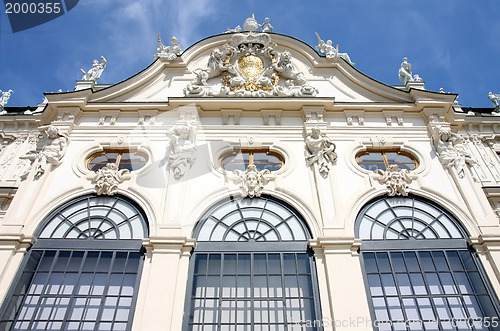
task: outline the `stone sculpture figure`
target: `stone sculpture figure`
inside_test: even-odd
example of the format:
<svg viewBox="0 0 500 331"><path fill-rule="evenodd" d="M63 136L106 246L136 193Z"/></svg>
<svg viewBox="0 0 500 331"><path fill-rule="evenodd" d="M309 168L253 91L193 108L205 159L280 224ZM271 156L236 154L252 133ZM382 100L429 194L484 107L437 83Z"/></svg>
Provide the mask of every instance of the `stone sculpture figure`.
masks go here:
<svg viewBox="0 0 500 331"><path fill-rule="evenodd" d="M264 23L260 25L261 31L265 33L269 32L273 32L273 26L269 23L270 19L267 17L266 16Z"/></svg>
<svg viewBox="0 0 500 331"><path fill-rule="evenodd" d="M100 64L98 60L93 60L92 68L90 69L86 72L82 69L79 70L83 73L83 76L81 80L86 81L92 81L96 84L106 66L107 61L106 60L102 55L101 57L101 62Z"/></svg>
<svg viewBox="0 0 500 331"><path fill-rule="evenodd" d="M52 141L43 147L40 152L32 151L28 152L26 155L21 157L23 159L27 159L36 162L36 169L35 178L38 178L44 174L47 164L50 164L54 166L58 166L62 163L62 159L66 153L67 147L69 143L69 137L65 134L61 133L55 126L50 125L43 128L44 130L43 134ZM27 174L26 173L21 176L26 178Z"/></svg>
<svg viewBox="0 0 500 331"><path fill-rule="evenodd" d="M411 64L407 62L407 58L405 56L398 72L399 78L400 81L405 85L409 82L423 82L422 78L420 78L418 74L416 74L412 76L412 73Z"/></svg>
<svg viewBox="0 0 500 331"><path fill-rule="evenodd" d="M321 134L319 127L313 127L310 134L306 137L305 142L306 160L309 165L318 164L319 171L321 175L325 178L327 177L329 172L330 166L329 164L335 162L337 155L335 152L336 145L324 134Z"/></svg>
<svg viewBox="0 0 500 331"><path fill-rule="evenodd" d="M125 180L124 175L130 173L129 169L123 169L119 170L118 166L114 163L109 163L102 168L96 171L96 175L92 179L95 183L96 191L97 195L114 195L118 189L118 185Z"/></svg>
<svg viewBox="0 0 500 331"><path fill-rule="evenodd" d="M405 86L406 84L406 83L412 80L412 73L411 64L407 62L407 58L405 57L404 57L402 62L398 73L399 75L399 79Z"/></svg>
<svg viewBox="0 0 500 331"><path fill-rule="evenodd" d="M323 55L327 58L334 58L338 57L342 58L347 62L352 65L356 64L352 62L348 54L346 53L339 53L338 45L337 44L334 48L332 40L327 40L326 44L320 37L318 33L316 33L316 35L318 39L318 44L315 48L319 53Z"/></svg>
<svg viewBox="0 0 500 331"><path fill-rule="evenodd" d="M9 89L7 92L2 92L0 89L0 115L3 115L7 113L7 112L4 108L5 105L7 104L10 97L13 92L13 91Z"/></svg>
<svg viewBox="0 0 500 331"><path fill-rule="evenodd" d="M235 33L242 32L242 29L240 25L237 25L234 29L230 29L229 26L227 30L225 33Z"/></svg>
<svg viewBox="0 0 500 331"><path fill-rule="evenodd" d="M385 183L389 192L388 193L389 196L393 196L397 195L402 196L408 196L409 190L408 184L412 183L412 179L408 170L399 168L399 166L395 164L388 166L386 171L378 169L373 172L379 176L378 181L381 183Z"/></svg>
<svg viewBox="0 0 500 331"><path fill-rule="evenodd" d="M157 33L158 41L158 46L156 54L154 56L155 59L160 58L166 58L169 60L174 60L177 56L181 55L182 51L180 46L180 42L178 42L176 37L174 35L171 39L171 44L172 45L168 46L163 45L159 33Z"/></svg>
<svg viewBox="0 0 500 331"><path fill-rule="evenodd" d="M173 172L174 178L178 179L182 178L194 163L196 159L195 154L196 150L195 141L195 136L194 127L189 124L184 124L180 125L177 125L167 131L167 135L169 139L168 157L167 161L170 168Z"/></svg>
<svg viewBox="0 0 500 331"><path fill-rule="evenodd" d="M252 198L260 196L265 184L272 180L271 172L267 169L262 170L258 171L255 165L250 164L245 171L237 169L233 171L234 177L233 181L240 184L241 193L243 197L248 197Z"/></svg>
<svg viewBox="0 0 500 331"><path fill-rule="evenodd" d="M491 92L489 92L488 97L494 107L495 107L493 113L500 113L500 94L495 94Z"/></svg>
<svg viewBox="0 0 500 331"><path fill-rule="evenodd" d="M433 139L437 154L439 159L445 168L449 169L451 168L455 168L460 178L463 178L465 174L465 169L467 165L472 166L476 163L471 156L471 155L466 152L463 146L463 138L449 130L451 129L439 127L434 128Z"/></svg>

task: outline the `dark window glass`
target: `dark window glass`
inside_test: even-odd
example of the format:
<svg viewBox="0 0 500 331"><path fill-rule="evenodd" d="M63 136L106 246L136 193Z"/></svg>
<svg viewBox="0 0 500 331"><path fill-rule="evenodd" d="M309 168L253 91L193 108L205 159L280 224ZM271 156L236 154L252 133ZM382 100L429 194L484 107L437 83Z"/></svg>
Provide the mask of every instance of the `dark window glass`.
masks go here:
<svg viewBox="0 0 500 331"><path fill-rule="evenodd" d="M407 153L399 151L381 151L371 150L358 153L357 158L357 163L363 168L367 170L373 171L378 169L386 171L389 165L398 165L398 167L402 169L413 170L417 167L418 164L416 159L411 155Z"/></svg>
<svg viewBox="0 0 500 331"><path fill-rule="evenodd" d="M142 212L133 204L125 198L117 196L99 196L91 195L77 198L52 212L37 235L38 239L25 257L24 268L19 273L15 285L9 292L0 312L0 330L130 330L136 299L143 257L141 249L141 239L148 235L148 227Z"/></svg>
<svg viewBox="0 0 500 331"><path fill-rule="evenodd" d="M221 160L221 165L224 169L228 171L239 170L245 171L248 165L255 165L258 171L264 170L275 171L281 168L283 164L283 158L279 154L272 152L260 150L242 150L237 153L225 156Z"/></svg>
<svg viewBox="0 0 500 331"><path fill-rule="evenodd" d="M120 170L123 169L127 169L131 171L137 170L145 166L147 162L147 158L142 154L134 152L128 151L118 151L106 150L98 154L95 154L89 158L88 164L88 168L93 171L97 171L105 166L109 163L116 164Z"/></svg>

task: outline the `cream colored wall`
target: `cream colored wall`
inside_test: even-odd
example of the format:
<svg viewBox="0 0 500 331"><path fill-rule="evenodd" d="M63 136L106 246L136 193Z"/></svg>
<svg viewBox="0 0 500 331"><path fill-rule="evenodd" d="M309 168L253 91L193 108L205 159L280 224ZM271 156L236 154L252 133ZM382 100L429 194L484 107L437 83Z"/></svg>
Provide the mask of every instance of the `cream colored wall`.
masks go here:
<svg viewBox="0 0 500 331"><path fill-rule="evenodd" d="M429 133L429 120L420 112L404 114L404 124L388 123L382 110L363 114L363 124L356 120L351 124L346 120L350 115L345 112L327 112L320 108L315 110L324 112L324 121L304 122L303 111L282 112L281 125L264 125L261 111L242 112L240 125L224 125L221 117L200 108L196 112L199 123L197 138L197 160L185 178L176 181L162 162L166 149L166 131L179 120L179 111L156 112L155 121L138 126L139 115L134 112L116 112L116 123L112 126L107 117L103 126L98 124L103 113L81 112L72 125L60 124L69 131L71 140L63 163L36 180L29 176L21 185L0 227L4 244L0 255L0 288L8 289L21 262L26 244L20 245L18 239L12 241L12 235L31 237L48 213L66 201L93 191L92 173L85 168L85 160L88 155L103 148L132 146L148 153L149 165L134 173L119 186L119 192L132 198L146 211L151 227L151 238L144 241L148 251L142 276L133 330L157 329L160 324L167 330L179 329L182 322L190 250L194 244L191 240L193 227L207 209L229 195L238 194L239 188L218 165L219 156L236 146L268 147L284 155L286 164L278 173L277 178L265 186L264 193L275 196L294 206L303 215L313 234L311 245L315 249L323 317L340 322L356 319L360 330L371 330L371 325L366 323L370 316L357 249L360 243L354 239L354 222L357 213L367 201L386 192L385 186L378 182L371 173L360 168L355 161L357 151L372 147L399 147L416 155L420 164L415 172L417 177L410 185L410 192L432 199L449 210L461 221L473 238L498 234L498 221L486 201L472 175L462 180L445 170L434 153ZM304 158L304 131L318 124L327 136L336 143L338 158L326 179L318 175L317 170L308 166ZM498 276L499 255L490 239L482 260L496 291L499 287ZM3 158L13 146L0 154Z"/></svg>

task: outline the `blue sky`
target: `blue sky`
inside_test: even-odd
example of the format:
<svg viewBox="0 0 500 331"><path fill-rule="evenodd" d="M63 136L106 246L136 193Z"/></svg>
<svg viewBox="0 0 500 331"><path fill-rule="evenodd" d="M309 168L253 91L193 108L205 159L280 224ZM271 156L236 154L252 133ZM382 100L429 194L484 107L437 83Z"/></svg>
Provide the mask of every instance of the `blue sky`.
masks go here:
<svg viewBox="0 0 500 331"><path fill-rule="evenodd" d="M313 1L280 0L270 1L188 0L81 0L76 7L61 17L29 30L12 33L4 8L0 14L0 90L14 90L8 106L34 106L43 100L43 92L51 92L73 90L76 80L81 79L80 67L88 71L93 61L103 55L107 60L107 66L98 83L114 84L142 70L151 63L157 46L156 33L160 32L165 45L174 34L181 43L183 50L202 39L242 24L253 12L260 24L268 16L275 32L292 36L314 47L317 43L316 32L325 40L330 39L339 46L341 52L347 52L358 70L375 79L389 85L400 84L397 74L402 58L406 56L412 65L413 72L423 78L428 90L438 91L442 87L447 92L459 93L459 102L466 107L492 107L487 95L489 91L500 93L500 0L347 0Z"/></svg>

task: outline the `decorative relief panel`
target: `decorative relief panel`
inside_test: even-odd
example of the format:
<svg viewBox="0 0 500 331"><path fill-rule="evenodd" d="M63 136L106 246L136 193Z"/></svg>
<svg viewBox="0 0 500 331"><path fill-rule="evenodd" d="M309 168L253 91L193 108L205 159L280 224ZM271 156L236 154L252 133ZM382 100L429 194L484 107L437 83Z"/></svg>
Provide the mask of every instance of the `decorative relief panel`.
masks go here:
<svg viewBox="0 0 500 331"><path fill-rule="evenodd" d="M184 90L185 95L191 97L291 97L315 96L319 91L309 84L303 73L298 70L292 62L291 53L287 51L279 52L275 49L277 45L273 43L269 34L256 32L234 33L229 43L211 52L206 68L199 68L192 71L196 76L194 80L188 84Z"/></svg>

